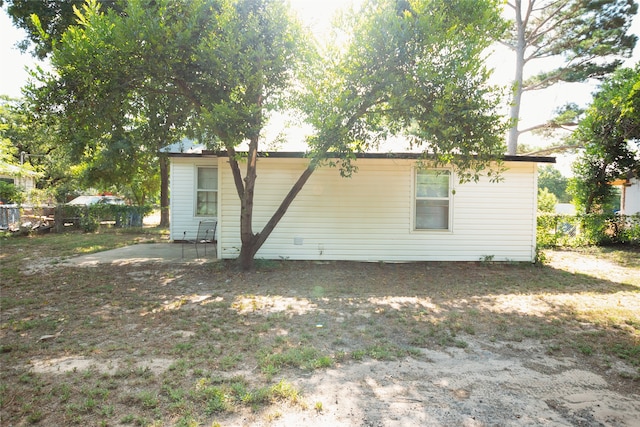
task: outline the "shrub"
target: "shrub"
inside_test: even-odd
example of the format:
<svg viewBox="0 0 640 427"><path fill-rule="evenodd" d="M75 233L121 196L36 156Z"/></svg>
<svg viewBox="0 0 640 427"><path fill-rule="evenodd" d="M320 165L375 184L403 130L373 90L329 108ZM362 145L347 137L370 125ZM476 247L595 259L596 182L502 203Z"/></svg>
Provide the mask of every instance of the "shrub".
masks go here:
<svg viewBox="0 0 640 427"><path fill-rule="evenodd" d="M544 248L551 247L570 246L605 245L612 244L625 244L640 245L640 214L630 215L606 214L586 214L577 216L541 214L537 220L537 240L539 247Z"/></svg>
<svg viewBox="0 0 640 427"><path fill-rule="evenodd" d="M543 188L544 189L538 189L538 194L537 198L538 202L538 211L541 212L553 213L555 211L555 207L558 202L557 197L547 189Z"/></svg>
<svg viewBox="0 0 640 427"><path fill-rule="evenodd" d="M115 227L141 227L143 218L152 211L152 207L148 206L105 205L78 206L70 205L60 205L56 210L56 221L73 222L74 226L78 227L87 232L92 232L97 230L101 222L108 221L112 221Z"/></svg>
<svg viewBox="0 0 640 427"><path fill-rule="evenodd" d="M24 200L25 196L24 192L20 188L13 184L4 181L0 181L0 200L4 203L12 203L21 204Z"/></svg>

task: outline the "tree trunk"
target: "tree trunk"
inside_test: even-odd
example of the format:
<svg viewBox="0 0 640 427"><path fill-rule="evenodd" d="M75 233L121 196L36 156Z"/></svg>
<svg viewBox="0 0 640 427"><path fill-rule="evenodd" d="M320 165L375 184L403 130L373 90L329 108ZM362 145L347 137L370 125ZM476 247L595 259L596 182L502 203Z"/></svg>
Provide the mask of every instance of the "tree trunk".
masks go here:
<svg viewBox="0 0 640 427"><path fill-rule="evenodd" d="M161 183L160 208L161 210L160 227L169 227L169 189L168 162L168 158L166 154L160 154L159 159L160 169Z"/></svg>
<svg viewBox="0 0 640 427"><path fill-rule="evenodd" d="M593 207L593 204L595 197L593 190L589 195L585 204L585 212L586 214L590 214L592 213L591 211Z"/></svg>
<svg viewBox="0 0 640 427"><path fill-rule="evenodd" d="M236 261L239 269L245 272L254 270L254 258L259 248L255 243L256 239L252 238L247 242L243 241L241 247L240 253Z"/></svg>
<svg viewBox="0 0 640 427"><path fill-rule="evenodd" d="M257 158L258 136L253 136L249 142L246 172L244 179L242 195L240 193L240 201L241 205L240 220L241 251L238 260L239 266L242 271L248 271L253 269L253 257L259 248L255 248L256 238L252 229L253 204L254 200L255 184L257 176Z"/></svg>
<svg viewBox="0 0 640 427"><path fill-rule="evenodd" d="M278 208L264 227L260 233L254 234L251 231L251 217L246 217L241 214L241 236L242 246L237 260L238 266L242 271L251 271L254 267L254 259L255 255L273 231L286 212L293 201L302 189L312 174L315 170L317 164L313 161L303 172L283 200ZM248 225L243 226L242 221L248 220ZM249 233L243 227L249 227ZM245 177L245 183L249 182ZM251 201L251 207L253 207L253 201Z"/></svg>
<svg viewBox="0 0 640 427"><path fill-rule="evenodd" d="M521 101L523 90L523 80L525 60L525 50L526 46L525 37L525 31L526 23L523 19L522 12L522 5L520 0L515 1L515 9L517 33L517 39L515 52L516 56L516 60L515 75L513 85L513 96L510 111L510 115L511 125L508 136L508 155L516 155L519 134L518 125Z"/></svg>

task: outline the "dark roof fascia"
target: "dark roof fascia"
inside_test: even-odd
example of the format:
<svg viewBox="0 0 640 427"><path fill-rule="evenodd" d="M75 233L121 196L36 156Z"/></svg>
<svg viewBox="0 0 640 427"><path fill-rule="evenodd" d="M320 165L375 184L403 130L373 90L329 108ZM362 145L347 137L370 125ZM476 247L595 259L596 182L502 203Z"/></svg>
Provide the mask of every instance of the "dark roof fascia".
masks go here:
<svg viewBox="0 0 640 427"><path fill-rule="evenodd" d="M425 155L422 153L396 153L393 152L389 153L356 153L354 157L365 159L421 159ZM556 163L556 157L538 156L531 156L505 155L500 160L511 162L555 163ZM261 152L257 155L262 158L306 158L308 155L304 152L286 152L271 151L267 152ZM203 150L202 154L195 154L175 153L169 155L175 157L197 157L212 156L227 157L227 151L215 151Z"/></svg>
<svg viewBox="0 0 640 427"><path fill-rule="evenodd" d="M528 156L507 155L503 156L503 161L522 162L545 163L556 163L556 158L547 156Z"/></svg>
<svg viewBox="0 0 640 427"><path fill-rule="evenodd" d="M226 152L218 152L204 151L201 153L175 153L170 152L166 153L168 157L188 158L190 157L194 158L211 157L217 157L226 156Z"/></svg>

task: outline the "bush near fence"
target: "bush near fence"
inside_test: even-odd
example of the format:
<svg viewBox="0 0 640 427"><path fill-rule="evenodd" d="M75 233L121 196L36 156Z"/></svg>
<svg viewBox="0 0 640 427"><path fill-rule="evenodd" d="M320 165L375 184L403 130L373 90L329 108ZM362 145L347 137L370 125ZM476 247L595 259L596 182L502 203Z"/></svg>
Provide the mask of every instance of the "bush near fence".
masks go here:
<svg viewBox="0 0 640 427"><path fill-rule="evenodd" d="M56 207L55 216L56 230L59 231L63 230L67 227L74 227L89 232L95 231L102 225L108 225L116 227L142 227L144 217L152 212L153 208L148 206L108 205L103 205L78 206L70 205L61 205Z"/></svg>
<svg viewBox="0 0 640 427"><path fill-rule="evenodd" d="M570 247L596 245L626 244L635 245L640 245L640 214L630 215L606 214L566 215L546 214L539 214L537 221L537 239L538 247L545 248L569 246Z"/></svg>

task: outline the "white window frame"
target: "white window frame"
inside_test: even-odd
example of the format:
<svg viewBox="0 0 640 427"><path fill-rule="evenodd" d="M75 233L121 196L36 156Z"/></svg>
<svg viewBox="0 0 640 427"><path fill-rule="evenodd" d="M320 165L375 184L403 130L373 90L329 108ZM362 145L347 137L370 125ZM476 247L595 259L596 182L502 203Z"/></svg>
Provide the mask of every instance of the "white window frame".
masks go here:
<svg viewBox="0 0 640 427"><path fill-rule="evenodd" d="M453 188L453 180L454 172L449 168L422 168L416 167L413 168L412 187L412 203L411 226L413 232L422 233L449 233L453 232L453 196L455 192ZM446 200L448 203L448 207L447 228L417 228L417 213L418 201L421 200ZM418 197L417 193L418 187L418 174L423 171L432 171L446 173L449 177L447 197Z"/></svg>
<svg viewBox="0 0 640 427"><path fill-rule="evenodd" d="M218 168L213 166L206 166L196 166L195 171L195 175L194 182L195 180L194 203L194 217L199 218L217 218L219 209L218 191L219 183ZM198 212L198 196L200 192L209 192L214 193L213 196L216 202L216 211L214 215L208 214L203 214ZM202 169L211 169L215 171L216 177L216 189L200 188L199 175L199 171Z"/></svg>

